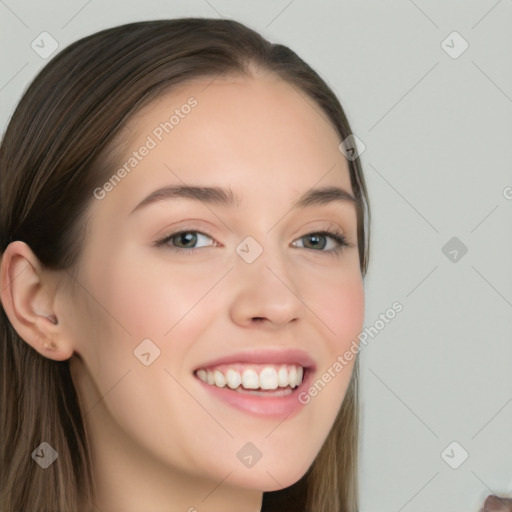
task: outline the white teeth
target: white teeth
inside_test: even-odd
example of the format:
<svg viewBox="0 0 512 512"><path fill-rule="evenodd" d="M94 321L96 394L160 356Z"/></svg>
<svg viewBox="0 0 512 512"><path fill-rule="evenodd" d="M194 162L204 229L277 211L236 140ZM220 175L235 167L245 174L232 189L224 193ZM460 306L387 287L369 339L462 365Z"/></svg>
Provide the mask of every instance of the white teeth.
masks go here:
<svg viewBox="0 0 512 512"><path fill-rule="evenodd" d="M298 386L297 380L298 374L297 376L297 371L296 367L292 367L288 373L290 387L294 388Z"/></svg>
<svg viewBox="0 0 512 512"><path fill-rule="evenodd" d="M215 385L218 387L225 387L226 385L226 378L224 375L224 374L217 370L215 370L214 373L214 377Z"/></svg>
<svg viewBox="0 0 512 512"><path fill-rule="evenodd" d="M227 386L234 391L240 387L249 390L275 390L278 388L295 388L302 383L304 372L304 367L296 365L266 365L258 373L255 368L250 367L239 371L233 368L228 368L225 372L218 369L208 370L201 368L196 373L198 378L204 382L222 388Z"/></svg>
<svg viewBox="0 0 512 512"><path fill-rule="evenodd" d="M281 387L285 387L289 385L288 372L286 366L281 366L278 372L278 385Z"/></svg>
<svg viewBox="0 0 512 512"><path fill-rule="evenodd" d="M228 369L226 373L227 384L231 389L235 389L239 387L242 381L242 379L239 372L236 371L232 369Z"/></svg>
<svg viewBox="0 0 512 512"><path fill-rule="evenodd" d="M247 389L258 389L259 387L259 381L257 372L251 369L245 369L242 375L242 386Z"/></svg>
<svg viewBox="0 0 512 512"><path fill-rule="evenodd" d="M302 383L303 377L303 367L299 366L297 369L297 385L299 385Z"/></svg>
<svg viewBox="0 0 512 512"><path fill-rule="evenodd" d="M276 369L267 365L260 373L259 376L259 386L263 389L276 389L278 386L278 381Z"/></svg>

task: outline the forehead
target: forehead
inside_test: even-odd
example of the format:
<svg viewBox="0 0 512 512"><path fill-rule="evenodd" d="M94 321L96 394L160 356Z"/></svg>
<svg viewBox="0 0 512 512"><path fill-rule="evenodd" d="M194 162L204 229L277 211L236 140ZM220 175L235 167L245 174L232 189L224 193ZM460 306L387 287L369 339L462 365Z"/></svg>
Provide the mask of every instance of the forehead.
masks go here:
<svg viewBox="0 0 512 512"><path fill-rule="evenodd" d="M144 106L126 125L127 147L118 164L127 163L140 148L151 147L130 171L129 175L111 195L116 196L121 188L130 196L130 204L158 187L182 184L229 187L238 192L237 196L254 202L254 196L276 202L290 202L310 188L317 186L338 186L352 192L347 161L338 149L341 139L319 106L296 87L270 74L255 77L241 76L196 80L163 95Z"/></svg>

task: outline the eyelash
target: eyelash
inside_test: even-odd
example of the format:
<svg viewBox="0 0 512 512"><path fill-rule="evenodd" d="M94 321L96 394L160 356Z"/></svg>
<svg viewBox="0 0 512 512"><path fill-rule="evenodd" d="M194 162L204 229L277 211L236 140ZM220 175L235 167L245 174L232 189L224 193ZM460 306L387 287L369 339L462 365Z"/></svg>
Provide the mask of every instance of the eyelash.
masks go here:
<svg viewBox="0 0 512 512"><path fill-rule="evenodd" d="M343 251L347 247L352 247L353 245L348 242L345 236L341 231L335 230L322 230L304 234L298 239L313 235L318 235L332 238L339 245L335 248L326 251L322 250L309 249L316 252L322 252L333 255L337 255ZM163 246L173 238L178 235L188 233L195 233L203 235L213 240L212 236L196 229L182 229L182 230L171 233L154 242L155 247L159 247ZM169 246L168 248L175 252L190 255L195 253L200 250L205 248L201 248L187 249L183 248Z"/></svg>

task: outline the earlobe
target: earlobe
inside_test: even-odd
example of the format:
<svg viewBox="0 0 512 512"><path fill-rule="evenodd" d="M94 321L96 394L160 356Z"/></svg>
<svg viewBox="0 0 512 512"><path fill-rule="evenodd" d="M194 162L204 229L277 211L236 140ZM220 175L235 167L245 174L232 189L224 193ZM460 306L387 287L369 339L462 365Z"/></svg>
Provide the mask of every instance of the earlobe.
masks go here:
<svg viewBox="0 0 512 512"><path fill-rule="evenodd" d="M53 360L61 361L69 359L73 354L73 349L67 341L58 330L53 330L51 326L58 325L58 322L54 323L53 319L54 315L41 315L36 318L34 330L38 336L36 345L30 342L24 338L30 345L42 355Z"/></svg>
<svg viewBox="0 0 512 512"><path fill-rule="evenodd" d="M35 350L45 357L59 361L69 359L73 354L72 346L63 331L63 327L53 310L55 287L51 277L45 275L45 271L37 258L26 243L19 241L14 241L7 247L2 257L0 271L1 299L2 305L11 324L21 338Z"/></svg>

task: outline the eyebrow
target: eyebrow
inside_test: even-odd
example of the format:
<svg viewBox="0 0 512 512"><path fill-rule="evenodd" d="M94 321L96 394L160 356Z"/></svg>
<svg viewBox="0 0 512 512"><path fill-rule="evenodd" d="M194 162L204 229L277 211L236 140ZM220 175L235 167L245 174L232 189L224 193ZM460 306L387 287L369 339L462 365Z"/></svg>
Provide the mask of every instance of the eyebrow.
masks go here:
<svg viewBox="0 0 512 512"><path fill-rule="evenodd" d="M200 186L172 185L155 190L140 202L132 211L130 215L141 208L159 201L169 200L177 198L186 198L210 204L216 204L225 207L240 207L240 197L235 194L230 188ZM335 202L349 202L357 205L356 199L352 194L341 188L333 186L326 187L309 190L300 197L292 207L294 209L325 205Z"/></svg>

